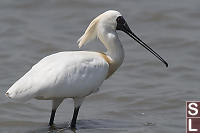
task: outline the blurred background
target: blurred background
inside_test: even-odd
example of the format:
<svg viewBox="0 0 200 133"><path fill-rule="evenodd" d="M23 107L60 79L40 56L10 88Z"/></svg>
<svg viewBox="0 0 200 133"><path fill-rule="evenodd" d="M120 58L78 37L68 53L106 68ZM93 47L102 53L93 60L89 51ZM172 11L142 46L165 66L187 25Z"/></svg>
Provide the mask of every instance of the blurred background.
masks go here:
<svg viewBox="0 0 200 133"><path fill-rule="evenodd" d="M59 108L55 117L56 129L52 130L48 128L48 123L51 110L51 101L45 101L31 100L25 103L14 103L3 95L13 83L27 72L34 64L47 55L62 51L79 50L76 41L84 32L90 22L98 15L109 9L117 10L121 12L132 30L145 42L169 62L168 69L146 50L125 34L119 31L119 36L126 52L124 63L116 73L102 85L99 92L86 98L80 111L77 132L84 133L144 133L181 133L185 132L185 104L186 100L200 100L199 94L200 94L200 34L200 0L194 0L100 0L15 0L1 0L0 3L0 133L35 132L39 133L54 132L73 132L65 127L70 122L73 111L73 103L71 99L66 99ZM92 50L105 51L105 49L97 39L80 50Z"/></svg>

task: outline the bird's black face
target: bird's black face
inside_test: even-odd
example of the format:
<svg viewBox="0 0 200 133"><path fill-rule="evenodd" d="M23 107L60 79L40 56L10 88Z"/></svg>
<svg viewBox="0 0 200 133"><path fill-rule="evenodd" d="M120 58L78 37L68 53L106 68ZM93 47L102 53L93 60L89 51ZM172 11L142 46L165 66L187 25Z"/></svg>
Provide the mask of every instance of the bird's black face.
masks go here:
<svg viewBox="0 0 200 133"><path fill-rule="evenodd" d="M117 20L117 25L116 30L120 30L126 33L132 38L140 44L154 55L161 61L167 66L165 67L168 67L168 63L159 55L145 43L132 32L124 18L122 16L118 16L120 17L117 17L116 22Z"/></svg>
<svg viewBox="0 0 200 133"><path fill-rule="evenodd" d="M116 30L120 30L125 32L125 33L129 32L130 34L132 32L129 27L127 23L123 17L122 16L118 16L120 17L117 17L116 22L117 20L117 25Z"/></svg>

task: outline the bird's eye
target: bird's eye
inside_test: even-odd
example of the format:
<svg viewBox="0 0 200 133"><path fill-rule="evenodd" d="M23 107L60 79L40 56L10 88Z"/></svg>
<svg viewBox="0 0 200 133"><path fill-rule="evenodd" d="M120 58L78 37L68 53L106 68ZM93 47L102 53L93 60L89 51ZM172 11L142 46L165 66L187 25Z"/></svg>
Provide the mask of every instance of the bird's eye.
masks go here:
<svg viewBox="0 0 200 133"><path fill-rule="evenodd" d="M118 24L124 24L126 22L122 16L119 16L119 18L118 16L116 20Z"/></svg>

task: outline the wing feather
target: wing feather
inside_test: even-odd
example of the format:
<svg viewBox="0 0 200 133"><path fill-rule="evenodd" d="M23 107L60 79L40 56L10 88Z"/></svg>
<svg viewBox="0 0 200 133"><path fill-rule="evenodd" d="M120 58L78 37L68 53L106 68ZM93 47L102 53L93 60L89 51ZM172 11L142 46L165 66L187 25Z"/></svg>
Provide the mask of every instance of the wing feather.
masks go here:
<svg viewBox="0 0 200 133"><path fill-rule="evenodd" d="M109 66L109 64L101 57L97 53L93 52L87 52L82 51L78 52L62 52L51 55L44 58L35 65L21 78L17 82L13 84L7 92L10 98L21 100L28 100L34 97L42 97L46 98L57 97L68 97L78 95L88 95L84 93L91 93L88 91L92 91L92 89L97 89L97 88L103 81L106 78ZM79 90L80 88L85 89L84 92ZM92 79L96 79L92 82L98 82L96 83L91 83ZM95 86L96 88L91 88Z"/></svg>

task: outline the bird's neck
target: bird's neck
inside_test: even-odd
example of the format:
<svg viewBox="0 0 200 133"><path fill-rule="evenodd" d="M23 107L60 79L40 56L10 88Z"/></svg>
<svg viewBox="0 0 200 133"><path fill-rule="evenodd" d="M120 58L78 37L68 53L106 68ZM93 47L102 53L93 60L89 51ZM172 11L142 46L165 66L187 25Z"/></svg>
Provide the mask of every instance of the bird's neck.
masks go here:
<svg viewBox="0 0 200 133"><path fill-rule="evenodd" d="M114 30L113 32L109 32L105 33L105 32L99 36L99 38L106 48L107 50L106 55L110 57L113 63L114 64L115 64L117 68L116 69L121 65L124 59L124 51L123 46L122 46L117 34Z"/></svg>

